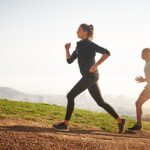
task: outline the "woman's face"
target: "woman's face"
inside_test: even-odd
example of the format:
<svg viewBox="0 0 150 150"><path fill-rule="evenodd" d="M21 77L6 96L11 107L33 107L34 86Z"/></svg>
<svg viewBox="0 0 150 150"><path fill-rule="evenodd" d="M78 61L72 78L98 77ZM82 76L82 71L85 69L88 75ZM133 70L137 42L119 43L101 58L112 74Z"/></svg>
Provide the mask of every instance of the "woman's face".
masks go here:
<svg viewBox="0 0 150 150"><path fill-rule="evenodd" d="M78 38L83 39L87 38L87 31L84 31L82 27L80 26L77 31L77 34Z"/></svg>
<svg viewBox="0 0 150 150"><path fill-rule="evenodd" d="M150 60L150 52L142 52L142 55L141 56L143 60Z"/></svg>

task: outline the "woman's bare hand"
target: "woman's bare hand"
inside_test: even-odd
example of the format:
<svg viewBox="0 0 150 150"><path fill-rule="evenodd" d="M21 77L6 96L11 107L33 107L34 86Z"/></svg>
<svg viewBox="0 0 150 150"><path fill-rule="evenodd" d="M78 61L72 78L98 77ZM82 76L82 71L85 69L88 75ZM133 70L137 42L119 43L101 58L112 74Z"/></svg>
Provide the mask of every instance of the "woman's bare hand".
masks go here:
<svg viewBox="0 0 150 150"><path fill-rule="evenodd" d="M145 82L147 80L141 76L137 77L135 79L138 83Z"/></svg>
<svg viewBox="0 0 150 150"><path fill-rule="evenodd" d="M91 72L92 72L92 73L97 71L98 70L97 67L98 67L97 64L92 65L94 66L90 66L92 67L88 70Z"/></svg>
<svg viewBox="0 0 150 150"><path fill-rule="evenodd" d="M71 45L71 43L66 43L65 45L65 49L68 50L70 49Z"/></svg>

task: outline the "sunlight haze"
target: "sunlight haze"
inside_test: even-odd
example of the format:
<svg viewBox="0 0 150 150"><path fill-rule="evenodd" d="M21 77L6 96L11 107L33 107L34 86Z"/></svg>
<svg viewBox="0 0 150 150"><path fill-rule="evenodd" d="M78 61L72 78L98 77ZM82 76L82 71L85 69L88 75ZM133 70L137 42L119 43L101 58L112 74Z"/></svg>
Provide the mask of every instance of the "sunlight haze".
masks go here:
<svg viewBox="0 0 150 150"><path fill-rule="evenodd" d="M143 88L145 84L137 84L134 79L139 75L144 75L143 69L144 65L144 62L141 58L141 50L146 47L150 47L150 18L150 1L146 0L128 0L124 1L120 0L95 0L91 1L85 0L81 1L77 0L75 1L65 0L61 1L55 0L5 0L6 1L0 0L0 80L0 86L5 86L15 88L30 93L53 94L66 94L76 83L81 77L76 59L72 64L67 64L65 56L65 51L64 46L66 42L71 42L72 44L70 51L72 53L78 40L76 33L78 26L83 23L93 24L95 29L94 42L101 46L106 48L111 52L111 56L101 65L99 67L100 79L98 82L104 94L123 95L130 97L137 98L140 92ZM102 54L96 53L96 61L100 58Z"/></svg>

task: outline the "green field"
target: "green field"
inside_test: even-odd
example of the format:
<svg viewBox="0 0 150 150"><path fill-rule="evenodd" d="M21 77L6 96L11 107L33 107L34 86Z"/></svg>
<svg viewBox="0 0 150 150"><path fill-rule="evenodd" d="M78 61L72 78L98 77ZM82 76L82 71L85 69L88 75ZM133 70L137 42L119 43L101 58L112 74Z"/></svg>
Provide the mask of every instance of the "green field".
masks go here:
<svg viewBox="0 0 150 150"><path fill-rule="evenodd" d="M66 108L64 107L53 105L46 104L40 103L32 103L26 102L14 101L3 99L1 99L0 102L0 117L1 119L6 118L14 118L18 119L19 118L27 120L31 120L33 121L45 123L50 125L55 122L63 120L63 119L65 115ZM109 114L105 113L101 113L89 111L87 111L79 109L75 109L71 119L70 126L73 125L75 125L82 128L86 128L87 126L92 127L96 127L109 132L113 132L117 130L116 122L114 120ZM126 128L133 125L135 120L127 116L122 116L125 117L127 119ZM150 123L144 121L143 124L143 129L146 130L150 130Z"/></svg>

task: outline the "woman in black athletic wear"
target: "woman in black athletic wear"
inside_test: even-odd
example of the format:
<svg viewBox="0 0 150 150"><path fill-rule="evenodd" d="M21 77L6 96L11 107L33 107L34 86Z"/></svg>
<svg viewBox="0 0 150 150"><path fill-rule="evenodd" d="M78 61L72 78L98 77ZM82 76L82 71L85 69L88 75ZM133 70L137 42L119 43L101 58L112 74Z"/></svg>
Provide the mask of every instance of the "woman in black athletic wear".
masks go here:
<svg viewBox="0 0 150 150"><path fill-rule="evenodd" d="M65 46L66 52L66 60L68 64L71 64L77 57L78 59L78 63L82 77L70 91L67 95L68 104L67 105L66 115L64 121L58 123L53 125L54 128L60 130L64 131L68 131L68 124L74 109L74 101L75 97L85 90L88 89L88 90L90 94L99 106L103 108L113 117L117 120L119 129L119 133L123 133L125 123L125 119L120 118L119 116L111 106L103 100L99 87L98 82L99 77L98 66L104 62L110 55L110 52L106 49L103 48L91 41L93 37L93 25L81 24L78 29L77 34L78 36L81 40L77 42L77 44L76 48L70 56L70 54L69 50L71 45L71 43L67 43ZM96 62L95 63L95 58L96 52L101 53L102 57Z"/></svg>

